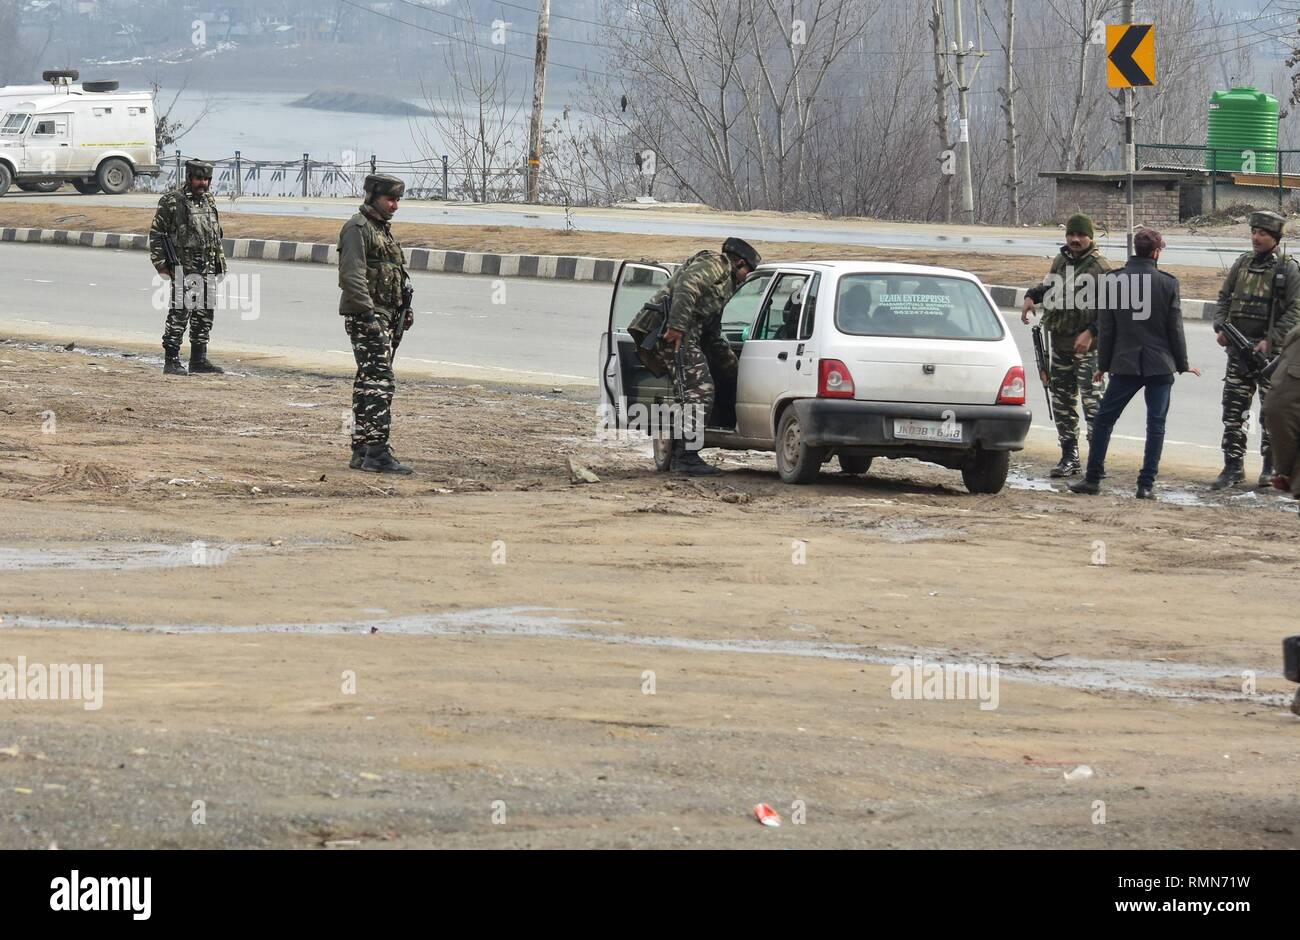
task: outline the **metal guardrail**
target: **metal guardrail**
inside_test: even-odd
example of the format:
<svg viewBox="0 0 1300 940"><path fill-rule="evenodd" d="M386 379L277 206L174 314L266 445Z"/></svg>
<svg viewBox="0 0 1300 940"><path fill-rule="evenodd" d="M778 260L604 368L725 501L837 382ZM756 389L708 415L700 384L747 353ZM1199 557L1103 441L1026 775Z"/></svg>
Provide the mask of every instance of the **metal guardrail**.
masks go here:
<svg viewBox="0 0 1300 940"><path fill-rule="evenodd" d="M365 176L372 173L389 173L401 177L407 184L406 194L411 198L451 200L469 202L523 202L526 189L526 170L524 166L483 171L451 163L448 157L410 161L385 161L372 154L368 160L346 162L313 160L308 152L299 160L250 160L237 150L233 156L206 160L214 165L211 193L237 199L241 196L298 197L361 197ZM542 203L561 205L586 203L593 192L609 202L632 198L636 192L606 192L585 181L566 179L543 170L539 196ZM161 159L159 176L137 178L136 190L160 193L176 187L184 180L184 163L193 157L176 150L172 156Z"/></svg>
<svg viewBox="0 0 1300 940"><path fill-rule="evenodd" d="M1206 146L1171 144L1137 144L1136 161L1139 169L1196 171L1207 175L1211 193L1211 211L1217 211L1217 200L1220 177L1230 174L1239 178L1257 179L1261 185L1267 179L1276 192L1278 208L1282 210L1288 190L1300 189L1300 149L1252 150L1213 148Z"/></svg>

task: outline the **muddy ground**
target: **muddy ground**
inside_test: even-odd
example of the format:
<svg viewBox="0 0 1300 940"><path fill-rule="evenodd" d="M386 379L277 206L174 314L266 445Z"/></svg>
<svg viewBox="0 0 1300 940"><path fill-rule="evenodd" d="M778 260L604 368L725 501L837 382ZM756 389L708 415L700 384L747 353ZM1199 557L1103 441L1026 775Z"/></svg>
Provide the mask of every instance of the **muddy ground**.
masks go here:
<svg viewBox="0 0 1300 940"><path fill-rule="evenodd" d="M1045 451L1017 455L1012 487L993 497L966 494L955 471L883 460L863 479L831 473L807 488L781 485L768 455L713 456L731 472L698 482L654 473L642 443L596 441L592 389L467 385L407 375L399 388L393 446L418 474L386 479L346 469L346 376L244 363L236 375L163 379L156 358L0 342L0 662L102 664L102 708L75 701L0 700L0 847L865 847L1300 847L1294 785L1300 766L1300 722L1286 710L1293 687L1280 677L1280 638L1295 631L1300 532L1294 503L1244 489L1212 500L1201 468L1169 466L1158 504L1131 499L1131 458L1114 462L1109 495L1090 499L1048 488ZM1000 667L997 702L895 698L892 666L914 660ZM751 817L760 801L777 808L786 825L767 830ZM600 483L570 484L568 458L592 468ZM1065 779L1080 764L1094 776Z"/></svg>
<svg viewBox="0 0 1300 940"><path fill-rule="evenodd" d="M522 253L610 258L635 257L678 262L701 248L701 240L697 237L560 230L506 226L439 225L396 222L393 228L404 246L475 252ZM987 283L1028 286L1041 282L1050 260L1046 255L1008 255L966 251L928 251L866 247L859 245L751 240L766 259L790 260L853 258L955 267L972 272ZM71 204L37 203L16 198L0 200L0 226L137 233L148 232L153 216L152 208L95 207L91 198ZM241 213L222 202L222 223L226 237L336 243L340 224L339 220ZM1224 273L1221 269L1161 265L1179 278L1184 299L1214 299L1222 285ZM1223 229L1224 245L1240 244L1245 251L1250 235ZM744 235L743 218L738 223L738 234Z"/></svg>

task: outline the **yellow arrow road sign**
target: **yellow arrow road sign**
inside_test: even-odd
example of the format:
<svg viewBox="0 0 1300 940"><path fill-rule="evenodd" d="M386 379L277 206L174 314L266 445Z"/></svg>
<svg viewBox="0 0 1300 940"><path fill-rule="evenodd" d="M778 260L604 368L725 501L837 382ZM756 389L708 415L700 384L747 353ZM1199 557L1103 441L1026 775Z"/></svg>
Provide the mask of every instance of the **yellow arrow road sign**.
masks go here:
<svg viewBox="0 0 1300 940"><path fill-rule="evenodd" d="M1155 24L1127 24L1107 25L1107 66L1108 88L1123 88L1156 85L1155 50Z"/></svg>

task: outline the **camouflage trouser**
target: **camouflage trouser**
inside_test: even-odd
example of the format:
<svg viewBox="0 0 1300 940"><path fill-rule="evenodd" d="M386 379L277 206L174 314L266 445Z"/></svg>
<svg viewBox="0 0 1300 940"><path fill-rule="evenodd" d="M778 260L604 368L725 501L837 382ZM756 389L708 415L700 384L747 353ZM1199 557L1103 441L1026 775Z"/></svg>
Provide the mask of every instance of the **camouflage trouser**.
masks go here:
<svg viewBox="0 0 1300 940"><path fill-rule="evenodd" d="M1082 355L1076 355L1073 350L1074 337L1052 333L1049 378L1049 385L1058 437L1062 449L1078 446L1078 423L1077 404L1081 398L1089 441L1104 386L1092 383L1098 361L1096 348Z"/></svg>
<svg viewBox="0 0 1300 940"><path fill-rule="evenodd" d="M397 313L376 307L375 314L382 328L378 335L369 333L364 327L360 318L349 315L345 317L345 328L350 336L357 366L354 380L352 401L353 425L351 436L352 445L388 443L391 405L395 389L395 380L392 368L392 326Z"/></svg>
<svg viewBox="0 0 1300 940"><path fill-rule="evenodd" d="M1291 493L1300 499L1300 366L1290 365L1285 360L1274 374L1268 396L1268 406L1263 415L1264 427L1268 432L1278 473L1289 478Z"/></svg>
<svg viewBox="0 0 1300 940"><path fill-rule="evenodd" d="M172 285L172 302L166 317L162 342L165 349L179 351L188 325L191 345L197 344L204 345L208 343L214 320L214 308L201 301L211 302L215 284L205 279L195 284L192 280L196 275L183 276L179 297L177 287Z"/></svg>
<svg viewBox="0 0 1300 940"><path fill-rule="evenodd" d="M1251 407L1253 397L1257 389L1257 384L1242 366L1240 358L1235 355L1228 355L1222 398L1222 419L1224 427L1222 447L1226 461L1244 459L1247 441L1247 435L1244 424ZM1272 452L1270 435L1267 426L1261 422L1261 454L1266 460L1271 459ZM1258 389L1262 411L1265 397L1264 389Z"/></svg>
<svg viewBox="0 0 1300 940"><path fill-rule="evenodd" d="M716 392L716 388L707 356L699 344L687 337L682 340L681 353L680 397L682 402L684 419L689 433L693 420L706 422L712 411ZM674 382L678 381L675 370Z"/></svg>

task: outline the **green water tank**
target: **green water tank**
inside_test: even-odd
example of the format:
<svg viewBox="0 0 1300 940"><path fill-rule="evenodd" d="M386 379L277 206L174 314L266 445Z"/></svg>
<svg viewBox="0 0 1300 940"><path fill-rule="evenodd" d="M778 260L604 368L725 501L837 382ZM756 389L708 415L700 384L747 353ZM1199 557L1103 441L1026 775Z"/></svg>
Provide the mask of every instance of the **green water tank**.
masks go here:
<svg viewBox="0 0 1300 940"><path fill-rule="evenodd" d="M1251 173L1249 150L1254 152L1254 173L1277 173L1279 106L1276 98L1251 87L1240 87L1212 94L1208 119L1208 146L1212 148L1208 165L1213 169Z"/></svg>

